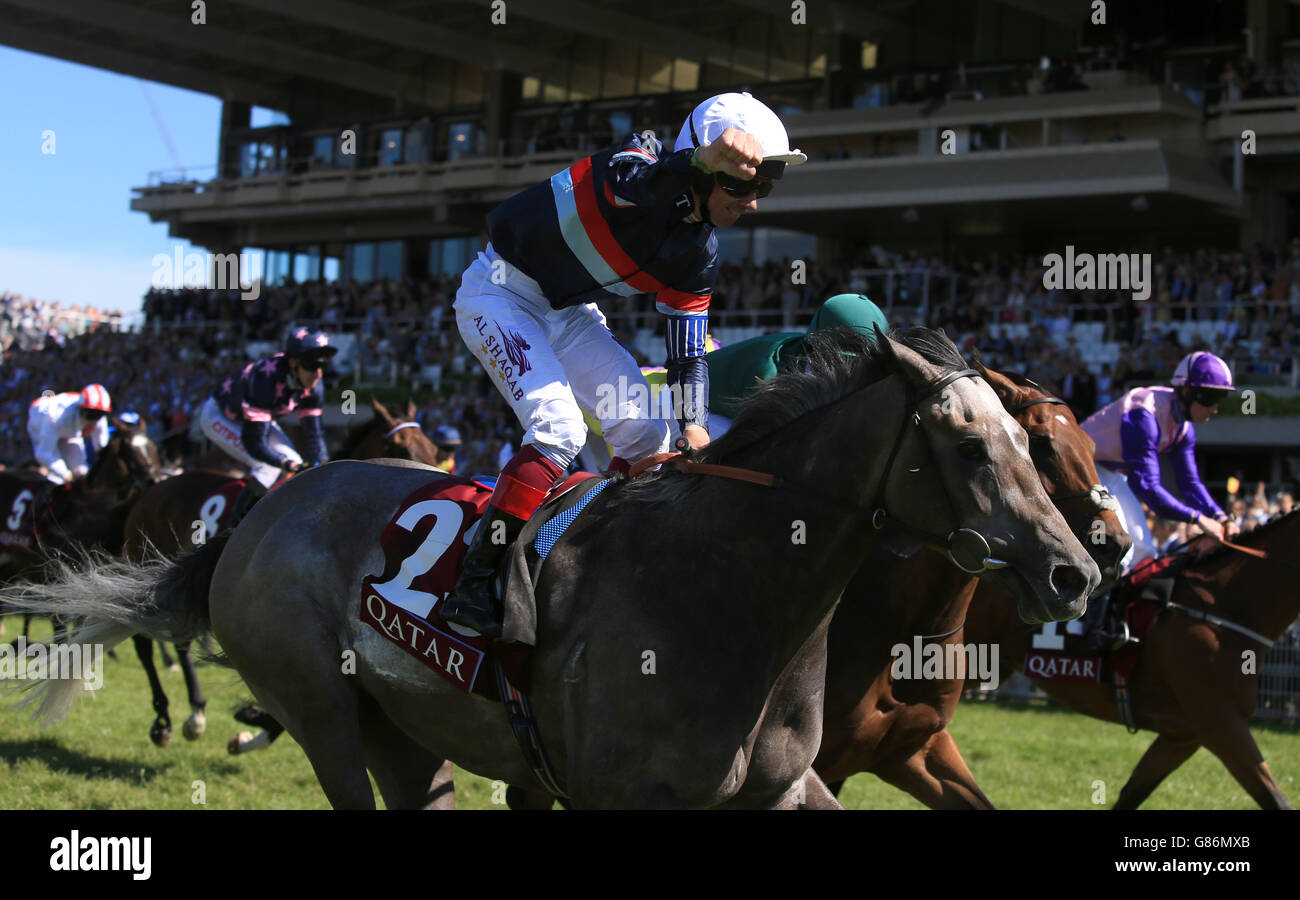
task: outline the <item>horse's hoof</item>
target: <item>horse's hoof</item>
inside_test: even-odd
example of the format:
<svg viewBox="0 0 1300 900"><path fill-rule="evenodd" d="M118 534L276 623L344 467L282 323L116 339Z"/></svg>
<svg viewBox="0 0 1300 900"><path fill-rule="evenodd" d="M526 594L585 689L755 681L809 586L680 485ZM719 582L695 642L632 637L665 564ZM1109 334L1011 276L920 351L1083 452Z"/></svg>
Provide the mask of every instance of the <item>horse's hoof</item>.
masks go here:
<svg viewBox="0 0 1300 900"><path fill-rule="evenodd" d="M186 720L183 726L183 734L186 739L192 741L196 740L204 733L206 726L205 715L201 712L195 712Z"/></svg>
<svg viewBox="0 0 1300 900"><path fill-rule="evenodd" d="M150 739L157 747L164 748L169 744L171 736L171 732L169 728L160 728L156 727L150 729Z"/></svg>
<svg viewBox="0 0 1300 900"><path fill-rule="evenodd" d="M170 665L170 666L168 671L172 673L179 673L182 671L180 666L177 662Z"/></svg>
<svg viewBox="0 0 1300 900"><path fill-rule="evenodd" d="M252 740L253 735L250 732L244 731L233 737L229 741L227 745L228 753L232 755L239 755L242 751L243 746Z"/></svg>

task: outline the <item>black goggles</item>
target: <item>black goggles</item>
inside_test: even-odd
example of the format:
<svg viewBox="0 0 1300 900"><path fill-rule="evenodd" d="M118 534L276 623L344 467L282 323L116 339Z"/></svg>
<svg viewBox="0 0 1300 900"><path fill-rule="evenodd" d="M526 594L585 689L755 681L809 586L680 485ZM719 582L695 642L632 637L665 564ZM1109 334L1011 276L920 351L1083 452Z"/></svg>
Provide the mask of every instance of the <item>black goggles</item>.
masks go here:
<svg viewBox="0 0 1300 900"><path fill-rule="evenodd" d="M1209 388L1193 388L1190 392L1190 396L1193 401L1205 407L1212 407L1216 406L1225 400L1231 392L1226 390Z"/></svg>
<svg viewBox="0 0 1300 900"><path fill-rule="evenodd" d="M81 411L82 416L91 420L96 420L107 417L109 413L103 410L86 408L82 408Z"/></svg>
<svg viewBox="0 0 1300 900"><path fill-rule="evenodd" d="M300 367L309 370L313 370L322 369L328 366L331 355L308 356L298 357L298 363Z"/></svg>
<svg viewBox="0 0 1300 900"><path fill-rule="evenodd" d="M716 184L725 192L735 197L745 197L755 193L759 199L769 196L774 186L774 182L766 179L745 180L720 172L715 172Z"/></svg>

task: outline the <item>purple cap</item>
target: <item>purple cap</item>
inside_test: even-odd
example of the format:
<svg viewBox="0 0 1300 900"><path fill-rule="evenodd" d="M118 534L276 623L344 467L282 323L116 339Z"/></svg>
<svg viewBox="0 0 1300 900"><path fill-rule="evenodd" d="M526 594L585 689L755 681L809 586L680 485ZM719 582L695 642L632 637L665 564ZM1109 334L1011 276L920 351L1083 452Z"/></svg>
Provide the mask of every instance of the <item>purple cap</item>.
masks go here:
<svg viewBox="0 0 1300 900"><path fill-rule="evenodd" d="M1230 369L1226 362L1208 351L1197 351L1185 357L1175 369L1171 382L1173 386L1201 387L1232 391L1236 390Z"/></svg>

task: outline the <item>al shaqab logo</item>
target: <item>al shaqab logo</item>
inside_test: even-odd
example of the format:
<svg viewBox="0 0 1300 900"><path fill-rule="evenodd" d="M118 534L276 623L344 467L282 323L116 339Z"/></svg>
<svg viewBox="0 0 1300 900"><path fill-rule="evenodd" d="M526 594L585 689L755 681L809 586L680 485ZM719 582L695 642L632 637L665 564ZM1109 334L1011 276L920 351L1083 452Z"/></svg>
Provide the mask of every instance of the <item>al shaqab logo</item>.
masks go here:
<svg viewBox="0 0 1300 900"><path fill-rule="evenodd" d="M498 325L498 329L501 334L503 343L507 357L516 370L517 374L521 375L531 370L531 365L528 361L524 351L530 350L531 346L521 334L514 332L507 332Z"/></svg>

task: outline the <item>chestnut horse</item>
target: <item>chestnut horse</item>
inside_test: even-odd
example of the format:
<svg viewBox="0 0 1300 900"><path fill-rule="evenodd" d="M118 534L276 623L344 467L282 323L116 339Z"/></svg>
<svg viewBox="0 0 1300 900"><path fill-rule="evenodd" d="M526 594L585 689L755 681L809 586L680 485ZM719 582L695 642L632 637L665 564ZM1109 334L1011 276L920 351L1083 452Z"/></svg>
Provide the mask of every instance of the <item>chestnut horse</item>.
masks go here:
<svg viewBox="0 0 1300 900"><path fill-rule="evenodd" d="M1248 724L1258 701L1260 659L1300 612L1300 509L1242 536L1235 543L1266 552L1272 559L1262 560L1223 546L1189 564L1176 578L1171 601L1181 607L1162 611L1148 630L1129 688L1137 727L1158 734L1121 790L1114 809L1136 809L1166 777L1202 746L1214 754L1262 809L1290 808L1251 734ZM978 595L966 625L966 636L973 641L996 641L1013 652L1001 659L1004 675L1022 668L1027 636L1016 620L1014 605L1001 597ZM1072 709L1109 722L1120 722L1111 683L1074 683L1034 680L1052 698ZM1201 546L1215 547L1212 537L1200 540ZM1229 624L1206 621L1205 613Z"/></svg>
<svg viewBox="0 0 1300 900"><path fill-rule="evenodd" d="M894 680L891 649L899 643L910 646L916 636L935 644L963 644L963 624L975 592L1002 593L996 586L964 572L933 551L923 550L901 560L887 548L873 552L845 591L830 624L822 743L814 767L835 793L850 775L867 770L933 808L993 808L970 772L947 729L964 686L962 678ZM1100 483L1093 461L1093 444L1066 405L1025 379L979 368L1007 410L1028 433L1030 453L1048 495L1099 566L1106 584L1117 578L1120 560L1131 542L1101 492L1092 489ZM1005 593L1008 615L1018 619L1013 598ZM884 609L876 599L883 589L891 599ZM905 553L916 548L894 546Z"/></svg>
<svg viewBox="0 0 1300 900"><path fill-rule="evenodd" d="M143 559L150 544L171 557L191 548L197 540L214 534L225 505L201 511L200 506L222 487L238 479L227 471L190 471L163 481L146 491L133 506L126 521L124 555L131 560ZM433 465L436 448L413 420L416 407L408 401L405 419L393 415L379 402L372 399L373 418L350 429L340 450L339 458L364 459L387 457L413 460ZM168 700L154 664L152 639L138 634L132 640L150 683L156 717L150 729L150 739L162 748L170 742L171 726ZM193 741L204 733L206 701L196 675L189 643L175 645L192 712L183 727L183 735ZM199 522L205 523L200 535Z"/></svg>

